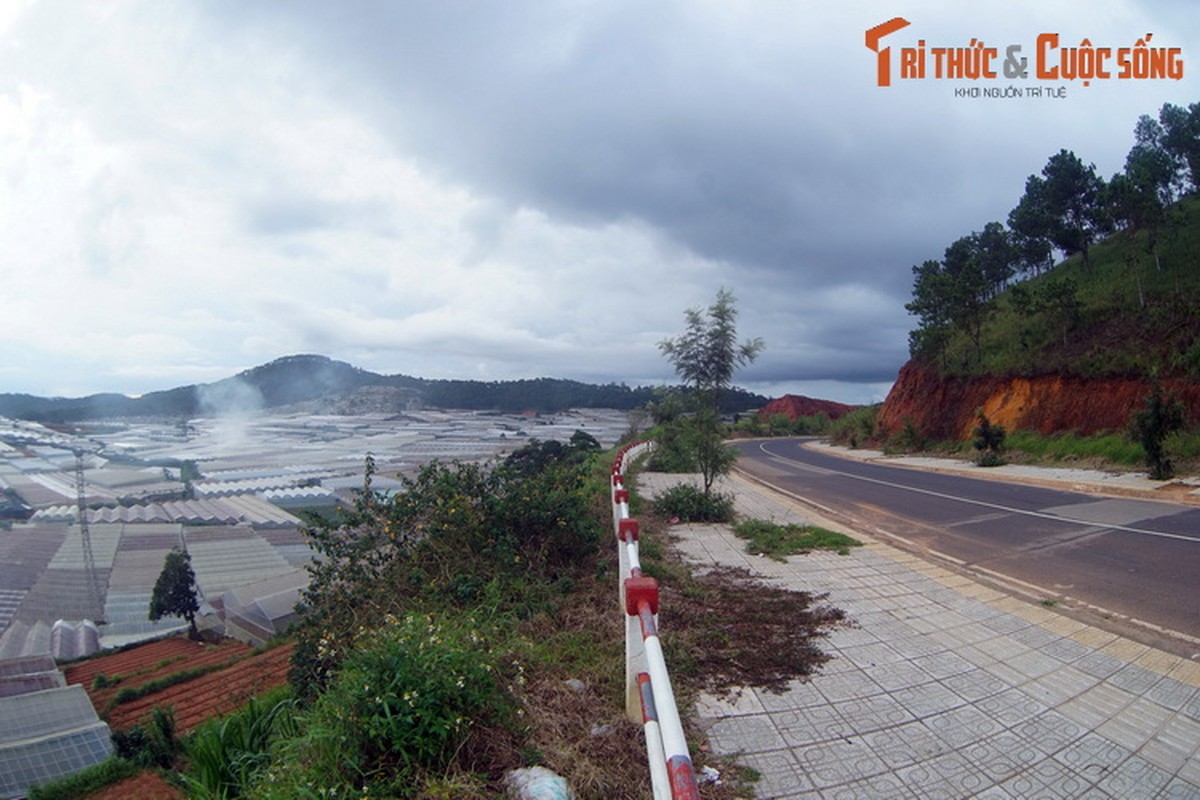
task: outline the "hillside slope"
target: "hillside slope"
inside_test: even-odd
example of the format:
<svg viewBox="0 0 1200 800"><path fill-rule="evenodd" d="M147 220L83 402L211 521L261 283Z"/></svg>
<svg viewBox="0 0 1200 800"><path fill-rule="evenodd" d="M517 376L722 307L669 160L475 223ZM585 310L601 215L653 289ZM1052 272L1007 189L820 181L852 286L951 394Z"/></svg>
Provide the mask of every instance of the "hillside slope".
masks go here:
<svg viewBox="0 0 1200 800"><path fill-rule="evenodd" d="M1184 404L1190 423L1200 422L1200 198L1184 200L1173 211L1175 223L1160 236L1156 252L1149 249L1145 234L1116 233L1092 249L1092 266L1085 269L1078 256L997 296L989 305L979 347L961 332L950 339L942 358L915 358L903 367L877 419L883 432L891 436L910 421L922 435L937 439L969 438L980 411L1009 430L1030 429L1046 434L1071 430L1084 434L1127 428L1132 413L1140 408L1155 379ZM1067 282L1074 284L1074 308L1033 308L1020 302L1022 292L1036 296L1043 286Z"/></svg>

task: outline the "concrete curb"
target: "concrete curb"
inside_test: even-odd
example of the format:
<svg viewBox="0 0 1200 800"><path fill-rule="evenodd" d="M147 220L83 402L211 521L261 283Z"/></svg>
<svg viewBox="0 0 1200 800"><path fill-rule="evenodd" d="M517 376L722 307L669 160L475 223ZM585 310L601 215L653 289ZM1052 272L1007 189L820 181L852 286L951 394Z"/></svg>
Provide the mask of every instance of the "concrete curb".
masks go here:
<svg viewBox="0 0 1200 800"><path fill-rule="evenodd" d="M1200 477L1186 476L1165 482L1153 481L1141 473L1110 473L1099 470L1018 465L983 468L958 459L886 454L876 450L857 450L815 441L805 445L834 456L862 461L883 463L887 465L1012 483L1060 488L1090 494L1158 500L1200 506Z"/></svg>

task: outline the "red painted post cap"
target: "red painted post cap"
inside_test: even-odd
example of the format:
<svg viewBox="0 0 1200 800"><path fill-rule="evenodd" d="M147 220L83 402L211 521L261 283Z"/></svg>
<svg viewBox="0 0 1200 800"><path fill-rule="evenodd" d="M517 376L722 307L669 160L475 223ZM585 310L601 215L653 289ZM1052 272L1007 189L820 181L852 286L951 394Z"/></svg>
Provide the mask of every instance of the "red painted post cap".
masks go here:
<svg viewBox="0 0 1200 800"><path fill-rule="evenodd" d="M627 578L624 583L625 587L625 602L627 615L637 616L640 602L646 602L652 614L657 614L659 606L659 594L657 581L650 577Z"/></svg>
<svg viewBox="0 0 1200 800"><path fill-rule="evenodd" d="M618 539L623 542L634 541L638 541L640 532L638 520L630 518L620 520L618 524Z"/></svg>

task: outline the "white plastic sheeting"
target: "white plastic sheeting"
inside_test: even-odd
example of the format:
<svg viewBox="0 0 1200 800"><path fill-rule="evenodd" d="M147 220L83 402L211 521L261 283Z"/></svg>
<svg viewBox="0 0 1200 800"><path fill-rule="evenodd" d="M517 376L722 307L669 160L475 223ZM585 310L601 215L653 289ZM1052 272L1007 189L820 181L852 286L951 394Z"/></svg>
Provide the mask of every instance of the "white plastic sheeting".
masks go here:
<svg viewBox="0 0 1200 800"><path fill-rule="evenodd" d="M0 698L0 719L5 721L0 727L0 798L24 797L30 787L73 773L104 760L114 753L108 726L100 721L84 689L77 685L63 687Z"/></svg>
<svg viewBox="0 0 1200 800"><path fill-rule="evenodd" d="M247 523L257 527L284 527L301 525L301 520L288 512L255 495L246 494L227 497L215 497L93 509L88 511L89 524L122 523L140 523L232 524ZM78 517L76 506L58 505L36 511L32 518L35 523L74 522Z"/></svg>
<svg viewBox="0 0 1200 800"><path fill-rule="evenodd" d="M284 632L297 618L294 608L310 579L306 571L294 570L270 579L228 590L222 595L222 603L226 635L246 642L254 646L260 646L273 637Z"/></svg>
<svg viewBox="0 0 1200 800"><path fill-rule="evenodd" d="M100 631L92 620L68 621L60 619L55 622L51 630L51 655L57 660L71 660L90 655L100 650Z"/></svg>
<svg viewBox="0 0 1200 800"><path fill-rule="evenodd" d="M0 660L0 697L6 697L54 688L61 688L67 685L65 678L50 655L44 652L43 654Z"/></svg>

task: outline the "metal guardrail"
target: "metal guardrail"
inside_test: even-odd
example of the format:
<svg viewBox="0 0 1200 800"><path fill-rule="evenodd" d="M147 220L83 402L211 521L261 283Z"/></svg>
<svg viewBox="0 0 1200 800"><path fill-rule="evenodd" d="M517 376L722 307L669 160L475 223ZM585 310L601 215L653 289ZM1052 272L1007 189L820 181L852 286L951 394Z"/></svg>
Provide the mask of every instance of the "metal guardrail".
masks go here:
<svg viewBox="0 0 1200 800"><path fill-rule="evenodd" d="M699 791L657 630L659 603L658 585L654 578L643 576L638 555L639 523L629 515L629 493L624 484L625 471L630 462L652 448L652 442L638 442L619 450L613 464L611 485L614 525L620 560L619 576L620 606L626 616L626 712L633 721L641 719L644 729L653 790L655 800L699 800Z"/></svg>

